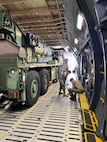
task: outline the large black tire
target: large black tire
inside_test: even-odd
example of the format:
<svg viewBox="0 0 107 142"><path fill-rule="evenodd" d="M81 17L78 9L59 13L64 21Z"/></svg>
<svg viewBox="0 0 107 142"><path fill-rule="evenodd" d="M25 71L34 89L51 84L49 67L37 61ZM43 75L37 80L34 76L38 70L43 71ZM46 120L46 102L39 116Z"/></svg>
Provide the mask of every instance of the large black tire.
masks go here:
<svg viewBox="0 0 107 142"><path fill-rule="evenodd" d="M41 71L40 69L39 76L40 74L41 85L41 89L40 94L43 95L47 92L49 85L49 75L48 70L44 69L42 69Z"/></svg>
<svg viewBox="0 0 107 142"><path fill-rule="evenodd" d="M40 91L41 85L40 87L41 82L40 84L40 79L39 74L35 71L30 71L28 75L27 75L26 90L26 106L30 107L34 105L37 101L39 96L40 96Z"/></svg>

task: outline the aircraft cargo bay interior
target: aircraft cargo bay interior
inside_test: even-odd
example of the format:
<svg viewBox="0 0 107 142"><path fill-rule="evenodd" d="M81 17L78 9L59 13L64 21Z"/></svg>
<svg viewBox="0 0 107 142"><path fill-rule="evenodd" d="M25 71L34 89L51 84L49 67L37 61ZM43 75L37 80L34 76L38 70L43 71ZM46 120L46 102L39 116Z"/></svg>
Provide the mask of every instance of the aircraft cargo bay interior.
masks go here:
<svg viewBox="0 0 107 142"><path fill-rule="evenodd" d="M106 73L107 67L107 10L107 0L16 0L0 0L0 142L107 142L107 77Z"/></svg>

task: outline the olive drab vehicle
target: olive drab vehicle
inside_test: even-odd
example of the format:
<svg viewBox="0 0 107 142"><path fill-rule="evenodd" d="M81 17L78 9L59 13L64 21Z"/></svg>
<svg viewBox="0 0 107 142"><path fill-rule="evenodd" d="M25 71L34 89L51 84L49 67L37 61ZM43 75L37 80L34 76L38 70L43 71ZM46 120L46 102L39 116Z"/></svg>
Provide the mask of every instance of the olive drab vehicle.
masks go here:
<svg viewBox="0 0 107 142"><path fill-rule="evenodd" d="M56 50L49 47L44 46L42 43L40 43L37 37L30 33L24 34L19 27L14 21L12 21L9 11L0 11L0 92L4 97L5 98L12 100L14 100L14 102L21 102L25 103L28 107L32 106L37 102L39 95L43 95L47 92L49 84L49 81L57 82L58 77L57 71L59 67L63 62L63 58L62 54L63 50Z"/></svg>

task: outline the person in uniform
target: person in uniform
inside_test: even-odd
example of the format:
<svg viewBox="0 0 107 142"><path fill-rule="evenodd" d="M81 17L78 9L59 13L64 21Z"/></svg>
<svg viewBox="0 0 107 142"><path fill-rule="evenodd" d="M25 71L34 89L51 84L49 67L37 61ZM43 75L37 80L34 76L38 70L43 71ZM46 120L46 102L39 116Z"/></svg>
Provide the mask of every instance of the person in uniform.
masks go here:
<svg viewBox="0 0 107 142"><path fill-rule="evenodd" d="M60 83L59 91L59 95L62 94L63 94L63 97L68 97L67 93L66 95L65 92L65 83L67 75L64 69L63 71L59 72L59 85ZM61 92L62 90L63 92L64 93Z"/></svg>
<svg viewBox="0 0 107 142"><path fill-rule="evenodd" d="M83 87L81 82L78 80L78 81L73 79L72 77L70 80L72 84L72 88L69 88L68 90L71 97L69 98L72 100L76 101L76 94L79 93L83 93L84 91L84 87Z"/></svg>

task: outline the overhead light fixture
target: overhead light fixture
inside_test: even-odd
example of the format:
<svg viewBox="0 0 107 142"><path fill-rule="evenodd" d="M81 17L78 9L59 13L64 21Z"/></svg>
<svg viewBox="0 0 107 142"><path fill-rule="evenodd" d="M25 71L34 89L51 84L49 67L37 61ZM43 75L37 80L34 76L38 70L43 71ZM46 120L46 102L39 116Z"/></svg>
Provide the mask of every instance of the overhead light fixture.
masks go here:
<svg viewBox="0 0 107 142"><path fill-rule="evenodd" d="M49 29L46 27L44 27L44 29Z"/></svg>
<svg viewBox="0 0 107 142"><path fill-rule="evenodd" d="M77 27L80 31L82 29L83 21L83 17L79 12L77 19Z"/></svg>
<svg viewBox="0 0 107 142"><path fill-rule="evenodd" d="M51 35L48 35L49 38L51 38Z"/></svg>
<svg viewBox="0 0 107 142"><path fill-rule="evenodd" d="M74 48L74 52L77 52L77 50L78 49Z"/></svg>
<svg viewBox="0 0 107 142"><path fill-rule="evenodd" d="M40 13L36 12L36 16L37 15Z"/></svg>
<svg viewBox="0 0 107 142"><path fill-rule="evenodd" d="M75 45L76 44L78 44L78 39L76 37L74 40Z"/></svg>
<svg viewBox="0 0 107 142"><path fill-rule="evenodd" d="M38 22L41 22L41 20L38 20Z"/></svg>

